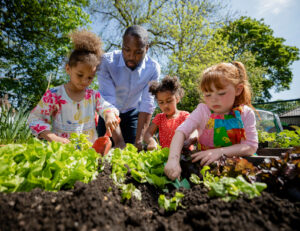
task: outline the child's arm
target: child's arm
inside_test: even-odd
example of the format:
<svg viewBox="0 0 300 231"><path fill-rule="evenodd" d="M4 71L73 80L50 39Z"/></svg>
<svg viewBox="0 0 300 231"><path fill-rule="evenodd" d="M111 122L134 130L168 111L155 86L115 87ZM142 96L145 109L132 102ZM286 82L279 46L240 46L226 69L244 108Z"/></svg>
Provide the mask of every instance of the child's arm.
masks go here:
<svg viewBox="0 0 300 231"><path fill-rule="evenodd" d="M30 113L27 123L28 123L31 130L34 136L37 136L38 138L42 138L48 141L54 141L64 143L69 143L70 141L66 138L57 136L56 134L51 131L51 117L53 113L57 113L57 108L55 104L56 100L55 101L56 96L55 94L50 91L52 90L47 90L38 104Z"/></svg>
<svg viewBox="0 0 300 231"><path fill-rule="evenodd" d="M176 131L174 137L173 135L172 141L170 146L170 150L168 159L167 163L164 168L164 171L168 178L172 179L170 180L175 180L175 179L180 177L181 172L180 161L180 156L183 145L185 138L185 137L184 133L180 131Z"/></svg>
<svg viewBox="0 0 300 231"><path fill-rule="evenodd" d="M151 123L146 132L145 131L144 140L147 144L147 150L152 150L157 148L157 144L154 138L153 137L154 133L156 132L158 127L155 123Z"/></svg>
<svg viewBox="0 0 300 231"><path fill-rule="evenodd" d="M188 149L191 145L196 144L198 139L198 131L196 130L194 130L190 136L189 137L189 138L184 141L184 148Z"/></svg>
<svg viewBox="0 0 300 231"><path fill-rule="evenodd" d="M44 131L40 133L39 132L38 138L42 138L46 140L52 142L50 141L60 142L64 144L66 144L70 142L70 140L66 138L58 136L54 133L48 130L46 130Z"/></svg>
<svg viewBox="0 0 300 231"><path fill-rule="evenodd" d="M108 108L108 110L104 112L104 118L106 129L107 132L109 136L112 136L112 132L118 127L120 122L120 118L118 117L118 113L114 110L109 110Z"/></svg>
<svg viewBox="0 0 300 231"><path fill-rule="evenodd" d="M242 119L244 126L246 136L246 140L242 140L240 144L235 144L231 146L227 147L218 148L205 151L196 153L192 155L193 162L200 161L200 165L208 165L214 161L218 160L223 154L228 157L239 156L246 156L254 154L256 152L258 144L258 140L256 128L255 123L256 125L255 115L252 109L245 105L242 115Z"/></svg>
<svg viewBox="0 0 300 231"><path fill-rule="evenodd" d="M256 152L256 148L246 144L234 144L234 145L227 147L225 147L213 149L208 150L195 153L191 155L192 159L192 162L202 161L200 163L202 166L211 164L213 162L219 159L223 155L224 155L228 157L239 156L246 156L254 154Z"/></svg>

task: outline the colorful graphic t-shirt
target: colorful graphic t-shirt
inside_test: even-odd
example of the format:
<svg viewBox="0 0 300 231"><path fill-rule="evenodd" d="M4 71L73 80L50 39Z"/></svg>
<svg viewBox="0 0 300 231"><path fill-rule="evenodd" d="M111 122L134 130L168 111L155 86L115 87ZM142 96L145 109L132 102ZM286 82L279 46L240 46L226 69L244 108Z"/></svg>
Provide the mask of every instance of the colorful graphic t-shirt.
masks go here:
<svg viewBox="0 0 300 231"><path fill-rule="evenodd" d="M157 114L153 120L152 123L156 124L158 126L159 132L159 138L160 144L162 148L166 147L170 147L171 142L176 130L178 126L184 122L189 115L189 112L184 111L180 111L178 117L174 118L167 119L166 114L162 113Z"/></svg>
<svg viewBox="0 0 300 231"><path fill-rule="evenodd" d="M100 93L91 89L86 89L84 98L79 102L73 101L66 93L64 85L62 85L57 87L47 90L38 104L31 112L28 119L28 123L32 133L36 136L43 131L49 130L61 137L69 138L71 133L83 133L88 135L91 142L93 142L98 138L96 130L95 119L95 111L103 117L103 113L107 110L116 110L116 114L119 111L101 97Z"/></svg>

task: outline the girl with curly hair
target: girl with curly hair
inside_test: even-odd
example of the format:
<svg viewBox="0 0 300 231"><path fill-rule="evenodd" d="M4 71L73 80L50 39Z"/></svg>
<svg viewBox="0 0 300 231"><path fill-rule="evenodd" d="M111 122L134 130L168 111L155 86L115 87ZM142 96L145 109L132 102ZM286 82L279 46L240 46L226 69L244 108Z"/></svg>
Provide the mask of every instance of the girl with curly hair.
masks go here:
<svg viewBox="0 0 300 231"><path fill-rule="evenodd" d="M71 34L71 38L74 45L74 49L70 55L67 63L65 69L70 78L68 83L47 90L38 104L31 112L28 121L29 126L33 134L38 137L51 141L55 141L65 143L69 143L69 137L71 133L82 133L87 134L90 141L94 142L97 138L95 119L95 112L99 113L105 120L106 128L111 132L117 128L118 124L118 110L102 98L99 92L93 90L88 88L95 76L97 67L99 66L103 54L102 47L102 43L99 37L93 33L88 31L83 30L81 31L76 31Z"/></svg>
<svg viewBox="0 0 300 231"><path fill-rule="evenodd" d="M181 111L177 109L177 105L180 101L184 94L184 90L182 89L179 81L177 77L166 76L161 82L151 82L150 85L149 90L155 97L159 107L161 109L162 113L157 114L148 128L145 134L144 139L147 145L147 150L152 150L157 148L157 144L153 136L158 128L159 132L159 142L162 148L166 147L170 147L171 141L175 132L176 128L189 116L189 112L185 111Z"/></svg>

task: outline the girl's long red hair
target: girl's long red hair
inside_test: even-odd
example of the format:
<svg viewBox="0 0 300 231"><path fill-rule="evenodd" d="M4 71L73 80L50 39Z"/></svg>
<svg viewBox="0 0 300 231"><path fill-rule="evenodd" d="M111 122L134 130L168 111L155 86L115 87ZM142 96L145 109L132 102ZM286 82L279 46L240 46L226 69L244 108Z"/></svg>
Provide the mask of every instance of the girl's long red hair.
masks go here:
<svg viewBox="0 0 300 231"><path fill-rule="evenodd" d="M234 107L238 106L243 104L248 106L253 107L251 103L251 91L246 70L244 66L241 62L235 61L231 63L220 63L209 68L208 68L203 72L200 84L200 89L205 92L211 92L212 90L211 88L212 84L218 89L224 89L224 81L232 84L236 87L237 85L242 84L243 85L243 89L240 95L235 98Z"/></svg>

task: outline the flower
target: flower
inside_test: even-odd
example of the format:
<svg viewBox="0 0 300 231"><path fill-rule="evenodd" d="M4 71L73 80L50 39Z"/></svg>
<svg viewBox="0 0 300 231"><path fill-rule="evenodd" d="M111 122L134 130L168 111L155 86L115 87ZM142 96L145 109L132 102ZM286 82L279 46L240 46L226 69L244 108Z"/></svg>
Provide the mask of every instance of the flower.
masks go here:
<svg viewBox="0 0 300 231"><path fill-rule="evenodd" d="M93 90L91 89L86 89L85 99L87 100L90 99L93 93Z"/></svg>
<svg viewBox="0 0 300 231"><path fill-rule="evenodd" d="M53 102L53 98L52 100L53 95L54 95L56 94L51 94L53 93L49 90L47 90L42 99L44 103L51 103L52 105Z"/></svg>
<svg viewBox="0 0 300 231"><path fill-rule="evenodd" d="M37 133L39 133L44 130L47 129L47 126L42 126L39 124L38 124L34 126L31 126L31 130L32 129Z"/></svg>

